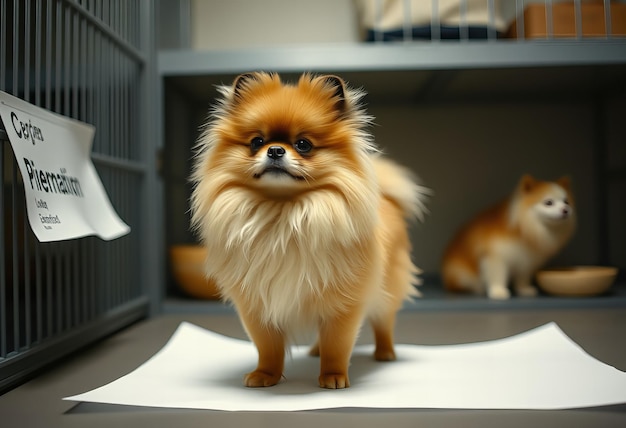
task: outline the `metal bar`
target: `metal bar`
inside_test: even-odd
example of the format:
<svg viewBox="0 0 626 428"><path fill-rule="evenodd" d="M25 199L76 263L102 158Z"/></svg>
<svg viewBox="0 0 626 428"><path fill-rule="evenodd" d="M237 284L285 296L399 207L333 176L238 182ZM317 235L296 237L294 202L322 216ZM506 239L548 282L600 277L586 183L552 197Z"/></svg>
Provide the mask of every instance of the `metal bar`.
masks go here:
<svg viewBox="0 0 626 428"><path fill-rule="evenodd" d="M55 309L56 319L56 329L53 333L59 334L64 331L63 314L63 286L62 288L63 280L63 269L62 254L59 248L59 251L55 251L55 258L54 256L55 266L54 271L56 275L55 276L54 288L56 293L56 305ZM58 243L55 247L59 247Z"/></svg>
<svg viewBox="0 0 626 428"><path fill-rule="evenodd" d="M18 96L19 80L19 49L15 48L15 47L19 46L20 41L19 22L19 0L14 0L13 31L14 40L13 41L13 62L12 89L12 93L14 96Z"/></svg>
<svg viewBox="0 0 626 428"><path fill-rule="evenodd" d="M376 42L381 42L384 40L383 35L383 31L381 27L382 23L383 13L383 0L375 0L375 12L373 28L374 32L374 38Z"/></svg>
<svg viewBox="0 0 626 428"><path fill-rule="evenodd" d="M87 281L87 286L89 293L88 304L90 319L95 319L98 313L97 310L97 275L95 254L96 254L95 248L96 248L93 238L90 238L87 242L88 253L92 256L88 258L86 265Z"/></svg>
<svg viewBox="0 0 626 428"><path fill-rule="evenodd" d="M582 40L582 9L581 0L574 0L575 10L575 19L576 35L576 39L580 40L581 38Z"/></svg>
<svg viewBox="0 0 626 428"><path fill-rule="evenodd" d="M55 27L56 31L55 36L55 58L54 62L55 68L54 102L55 101L54 109L58 114L61 110L61 96L60 92L61 84L62 59L63 49L63 35L62 31L63 17L63 8L61 3L56 3L55 18Z"/></svg>
<svg viewBox="0 0 626 428"><path fill-rule="evenodd" d="M35 7L35 63L34 68L35 78L34 85L35 83L34 93L35 97L34 104L41 107L41 75L42 65L41 67L42 52L41 48L42 42L42 29L43 25L42 20L42 0L35 0Z"/></svg>
<svg viewBox="0 0 626 428"><path fill-rule="evenodd" d="M7 11L7 4L4 0L0 4L0 70L7 70L7 64L6 66L7 58L7 20L6 15ZM6 91L5 83L6 75L0 79L0 90Z"/></svg>
<svg viewBox="0 0 626 428"><path fill-rule="evenodd" d="M79 17L80 23L80 28L79 47L80 69L79 82L81 96L79 120L86 122L90 122L90 118L88 116L88 89L89 85L88 74L88 67L89 65L87 52L88 36L89 35L88 26L83 16Z"/></svg>
<svg viewBox="0 0 626 428"><path fill-rule="evenodd" d="M82 314L80 293L82 285L80 281L79 269L80 265L80 240L72 240L70 244L72 252L71 250L72 280L73 291L72 306L73 320L74 322L73 327L81 325L83 321Z"/></svg>
<svg viewBox="0 0 626 428"><path fill-rule="evenodd" d="M518 40L525 40L525 25L524 8L525 10L524 0L516 0L516 17L517 21L516 30L516 35Z"/></svg>
<svg viewBox="0 0 626 428"><path fill-rule="evenodd" d="M74 285L72 279L72 265L71 261L72 259L71 242L69 243L62 243L65 248L64 257L64 268L62 278L57 285L57 286L61 287L62 284L64 288L64 299L62 303L63 313L65 317L64 324L66 330L72 329L73 325L72 299L73 295L72 290Z"/></svg>
<svg viewBox="0 0 626 428"><path fill-rule="evenodd" d="M82 311L82 315L81 324L90 321L91 319L90 309L88 304L89 286L86 267L88 266L88 260L94 256L88 250L88 239L78 241L79 247L78 257L79 256L78 266L81 266L80 270L78 282L80 285L80 299L79 304Z"/></svg>
<svg viewBox="0 0 626 428"><path fill-rule="evenodd" d="M111 153L115 156L120 157L121 131L121 96L120 98L122 84L121 75L121 55L120 51L116 49L112 49L113 60L112 64L114 78L112 86L113 90L112 94L113 98L113 120L114 130L115 130L113 139L110 143L113 149ZM117 8L114 8L112 15L113 24L115 28L119 27Z"/></svg>
<svg viewBox="0 0 626 428"><path fill-rule="evenodd" d="M605 32L605 38L610 39L608 38L612 38L612 26L611 5L611 1L609 0L604 0L604 10Z"/></svg>
<svg viewBox="0 0 626 428"><path fill-rule="evenodd" d="M16 352L19 348L19 343L20 333L19 328L20 324L19 289L19 261L18 232L18 222L17 218L18 214L18 208L17 191L15 187L18 181L17 174L17 166L14 159L12 171L12 180L13 186L11 207L12 217L11 221L12 255L12 275L13 273L12 284L13 316L13 343L10 351Z"/></svg>
<svg viewBox="0 0 626 428"><path fill-rule="evenodd" d="M9 201L5 186L5 178L6 174L5 167L5 151L8 152L8 139L5 131L0 128L0 182L3 184L0 187L0 240L3 244L0 248L0 357L0 361L4 360L7 356L8 352L8 345L7 341L8 333L8 316L7 283L5 273L8 267L6 261L5 255L8 249L4 243L7 242L6 229L7 220L6 215L8 211L4 201ZM0 70L7 70L7 20L6 16L7 4L3 0L0 4ZM0 90L6 90L6 73L0 80Z"/></svg>
<svg viewBox="0 0 626 428"><path fill-rule="evenodd" d="M460 41L469 41L469 30L467 18L467 14L468 10L467 3L468 0L460 0L459 11L460 15L459 24L459 37Z"/></svg>
<svg viewBox="0 0 626 428"><path fill-rule="evenodd" d="M53 281L52 270L53 265L50 251L48 246L43 247L45 255L44 256L44 262L46 267L45 272L45 293L46 299L45 318L46 320L44 338L50 337L54 329L53 324L53 305L52 282Z"/></svg>
<svg viewBox="0 0 626 428"><path fill-rule="evenodd" d="M496 17L495 8L495 0L488 0L488 21L489 23L487 31L487 40L497 40L497 33L495 21L495 15Z"/></svg>
<svg viewBox="0 0 626 428"><path fill-rule="evenodd" d="M45 65L46 70L45 75L46 80L45 83L45 108L51 110L52 108L52 99L51 95L52 83L52 69L53 71L52 59L52 0L47 0L46 17L46 49L45 47L46 55Z"/></svg>
<svg viewBox="0 0 626 428"><path fill-rule="evenodd" d="M121 157L124 159L129 159L129 148L131 141L129 137L130 131L130 113L129 109L130 99L130 93L133 86L131 81L132 75L131 70L133 66L127 59L124 59L124 84L122 89L123 97L121 119L122 117L123 140Z"/></svg>
<svg viewBox="0 0 626 428"><path fill-rule="evenodd" d="M403 0L403 41L411 41L413 37L412 36L412 19L411 4L411 0Z"/></svg>
<svg viewBox="0 0 626 428"><path fill-rule="evenodd" d="M547 0L546 3L545 9L546 29L546 38L548 39L552 39L554 35L553 32L553 7L552 0Z"/></svg>
<svg viewBox="0 0 626 428"><path fill-rule="evenodd" d="M7 348L7 338L8 334L6 313L8 315L7 288L5 273L7 267L5 263L5 252L8 249L3 244L0 259L0 292L0 309L2 312L0 316L0 361L6 357L8 353ZM8 199L5 189L4 182L5 148L5 144L9 144L3 131L3 135L0 136L0 171L2 171L2 176L0 177L2 181L2 186L0 186L0 218L2 225L0 228L0 237L2 243L6 242L5 228L6 220L6 213L5 198ZM1 28L0 31L4 33Z"/></svg>
<svg viewBox="0 0 626 428"><path fill-rule="evenodd" d="M34 254L36 263L35 276L35 307L36 319L35 342L40 343L43 339L43 301L42 282L43 278L42 273L42 255L40 245L35 244L34 247L35 252Z"/></svg>
<svg viewBox="0 0 626 428"><path fill-rule="evenodd" d="M24 27L24 49L23 60L24 92L23 99L26 101L30 101L30 51L31 43L30 39L31 33L29 30L30 8L31 1L26 1L28 2L24 2L24 21L23 19ZM13 33L18 33L20 29L16 29ZM17 46L14 46L14 49L17 49Z"/></svg>
<svg viewBox="0 0 626 428"><path fill-rule="evenodd" d="M71 33L72 45L70 58L72 79L71 80L72 106L72 112L71 114L74 119L80 119L79 111L80 111L79 99L80 91L80 69L81 59L79 53L79 18L78 14L74 13L72 14Z"/></svg>
<svg viewBox="0 0 626 428"><path fill-rule="evenodd" d="M92 124L97 124L97 118L95 112L97 104L97 88L98 82L96 64L96 60L97 56L95 50L95 31L90 31L91 29L87 22L85 24L85 29L86 33L85 42L85 58L86 62L85 71L85 85L89 90L88 103L86 100L86 108L87 110L86 121ZM91 3L94 10L95 10L95 3Z"/></svg>
<svg viewBox="0 0 626 428"><path fill-rule="evenodd" d="M72 40L71 33L71 9L67 7L64 11L64 30L65 39L63 61L64 76L63 93L64 100L63 113L66 116L71 117L71 94L70 90L71 86L71 44Z"/></svg>
<svg viewBox="0 0 626 428"><path fill-rule="evenodd" d="M438 0L431 0L431 41L441 41L441 27L439 13L438 4Z"/></svg>
<svg viewBox="0 0 626 428"><path fill-rule="evenodd" d="M163 233L159 233L163 218L163 184L159 177L155 160L155 152L161 147L162 135L161 123L157 120L162 114L162 87L160 77L157 73L155 27L151 24L156 20L154 7L150 3L139 1L140 12L138 18L141 24L140 41L141 48L151 61L139 71L138 93L140 106L137 118L141 131L138 140L140 151L140 158L147 166L147 172L137 186L139 196L134 206L137 213L138 225L136 235L140 237L136 241L138 252L142 253L144 262L137 271L141 292L150 296L150 314L156 314L161 310L165 285L164 274Z"/></svg>
<svg viewBox="0 0 626 428"><path fill-rule="evenodd" d="M31 263L29 243L30 238L29 233L30 232L26 217L25 215L21 225L21 238L23 241L23 275L24 279L23 284L23 288L24 298L21 312L24 314L24 320L22 324L24 326L23 337L23 343L20 343L20 347L29 348L32 341L32 322L31 299L31 276L30 267ZM26 212L26 202L21 194L20 196L20 208L23 214Z"/></svg>
<svg viewBox="0 0 626 428"><path fill-rule="evenodd" d="M99 151L99 143L102 137L103 129L100 128L103 126L102 113L102 66L101 59L103 55L102 40L101 34L97 32L93 32L92 48L91 48L93 64L93 76L95 84L93 88L94 93L92 106L94 119L93 123L95 124L98 130L95 136L94 144L92 152ZM95 8L100 9L98 5L97 3Z"/></svg>
<svg viewBox="0 0 626 428"><path fill-rule="evenodd" d="M114 293L111 307L115 307L122 302L121 294L122 284L120 279L120 269L119 258L120 254L119 249L119 239L114 244L108 247L111 255L111 264L118 268L112 271L112 282ZM119 192L120 188L119 181L119 176L116 171L111 171L111 192L118 197L115 199L119 199Z"/></svg>

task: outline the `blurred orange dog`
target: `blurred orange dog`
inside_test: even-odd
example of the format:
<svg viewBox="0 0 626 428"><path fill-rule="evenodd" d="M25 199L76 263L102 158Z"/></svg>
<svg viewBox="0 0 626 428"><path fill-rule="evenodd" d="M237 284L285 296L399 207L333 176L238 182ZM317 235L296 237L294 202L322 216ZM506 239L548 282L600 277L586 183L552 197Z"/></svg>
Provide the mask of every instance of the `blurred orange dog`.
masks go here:
<svg viewBox="0 0 626 428"><path fill-rule="evenodd" d="M564 177L554 182L539 181L529 175L524 175L520 180L513 194L506 200L480 214L460 229L445 251L442 263L442 275L445 287L449 290L482 293L486 292L491 299L507 299L511 296L507 284L512 280L517 294L521 296L535 296L538 290L531 284L531 280L536 271L562 248L573 234L576 226L574 203L569 178Z"/></svg>
<svg viewBox="0 0 626 428"><path fill-rule="evenodd" d="M320 356L319 386L326 388L344 388L349 386L348 367L351 353L363 319L369 319L375 332L377 360L394 360L393 333L396 313L404 299L416 294L415 284L418 271L411 261L406 219L423 216L426 189L415 183L408 171L379 155L368 130L371 120L359 104L363 92L348 88L340 77L303 74L296 84L284 84L276 73L251 73L238 76L232 85L220 87L221 96L201 137L193 176L192 221L208 251L206 273L216 281L223 297L233 303L248 334L257 347L259 356L257 368L245 376L245 385L251 387L272 386L282 377L285 348L298 334L311 329L317 329L318 341L310 352Z"/></svg>

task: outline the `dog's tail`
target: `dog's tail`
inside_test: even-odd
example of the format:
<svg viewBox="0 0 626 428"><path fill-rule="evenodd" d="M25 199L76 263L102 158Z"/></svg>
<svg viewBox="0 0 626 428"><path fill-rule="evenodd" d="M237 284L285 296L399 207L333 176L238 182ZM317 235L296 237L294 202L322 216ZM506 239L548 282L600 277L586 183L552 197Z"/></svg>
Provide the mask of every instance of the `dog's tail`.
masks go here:
<svg viewBox="0 0 626 428"><path fill-rule="evenodd" d="M404 213L405 217L412 219L416 218L422 221L429 212L426 206L426 202L433 193L432 190L422 185L414 174L408 169L380 155L374 155L374 165L381 191L383 195L398 205Z"/></svg>

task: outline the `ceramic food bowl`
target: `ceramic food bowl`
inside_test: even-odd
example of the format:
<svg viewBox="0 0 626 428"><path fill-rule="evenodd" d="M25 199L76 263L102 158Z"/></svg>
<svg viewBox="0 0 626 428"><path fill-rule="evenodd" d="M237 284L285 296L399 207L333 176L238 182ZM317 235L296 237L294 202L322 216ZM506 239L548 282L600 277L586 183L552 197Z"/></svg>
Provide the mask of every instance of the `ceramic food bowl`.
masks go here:
<svg viewBox="0 0 626 428"><path fill-rule="evenodd" d="M617 276L618 269L613 267L597 266L575 266L543 270L537 273L537 283L542 290L549 294L560 296L589 296L602 294L608 291Z"/></svg>

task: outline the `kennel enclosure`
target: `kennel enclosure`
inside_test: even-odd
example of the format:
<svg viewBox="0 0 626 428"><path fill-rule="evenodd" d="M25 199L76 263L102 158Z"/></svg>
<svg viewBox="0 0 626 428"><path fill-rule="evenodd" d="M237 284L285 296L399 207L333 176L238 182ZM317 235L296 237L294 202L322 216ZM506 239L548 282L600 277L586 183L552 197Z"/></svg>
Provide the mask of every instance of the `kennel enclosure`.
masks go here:
<svg viewBox="0 0 626 428"><path fill-rule="evenodd" d="M622 119L626 111L626 41L613 22L620 3L601 0L604 34L587 35L582 0L573 0L572 31L567 37L555 34L554 20L547 19L545 36L528 38L523 20L530 1L460 0L461 11L453 39L438 12L451 2L432 0L428 23L416 26L407 18L394 35L374 25L369 43L361 37L351 0L273 2L265 9L257 1L125 0L0 0L0 90L57 113L92 124L97 128L92 157L115 209L132 230L129 235L107 243L95 237L43 244L35 240L24 214L23 185L5 133L0 130L3 184L0 196L3 246L0 261L0 390L9 389L54 360L150 314L229 311L219 303L195 300L182 295L169 275L168 250L171 245L196 242L188 220L189 175L193 145L215 94L215 85L230 83L237 74L258 69L277 71L292 80L303 71L337 74L368 92L368 110L377 117L374 132L380 146L414 170L434 191L430 217L412 231L417 264L426 271L429 289L419 308L437 310L490 309L486 299L448 299L435 291L438 256L456 223L494 198L509 191L522 168L550 178L566 172L573 175L582 223L574 242L558 260L563 263L611 264L626 269L626 130ZM498 308L625 307L622 279L611 296L578 300L542 299L533 302L512 299ZM483 31L475 34L468 15L471 4L482 4ZM545 18L555 17L558 0L541 2ZM515 32L508 33L511 16L517 17ZM510 17L501 16L500 5L509 5ZM237 19L239 32L232 32L233 19ZM383 0L371 3L382 10ZM259 33L257 20L266 24ZM400 1L405 10L411 1ZM236 9L245 4L246 14Z"/></svg>

